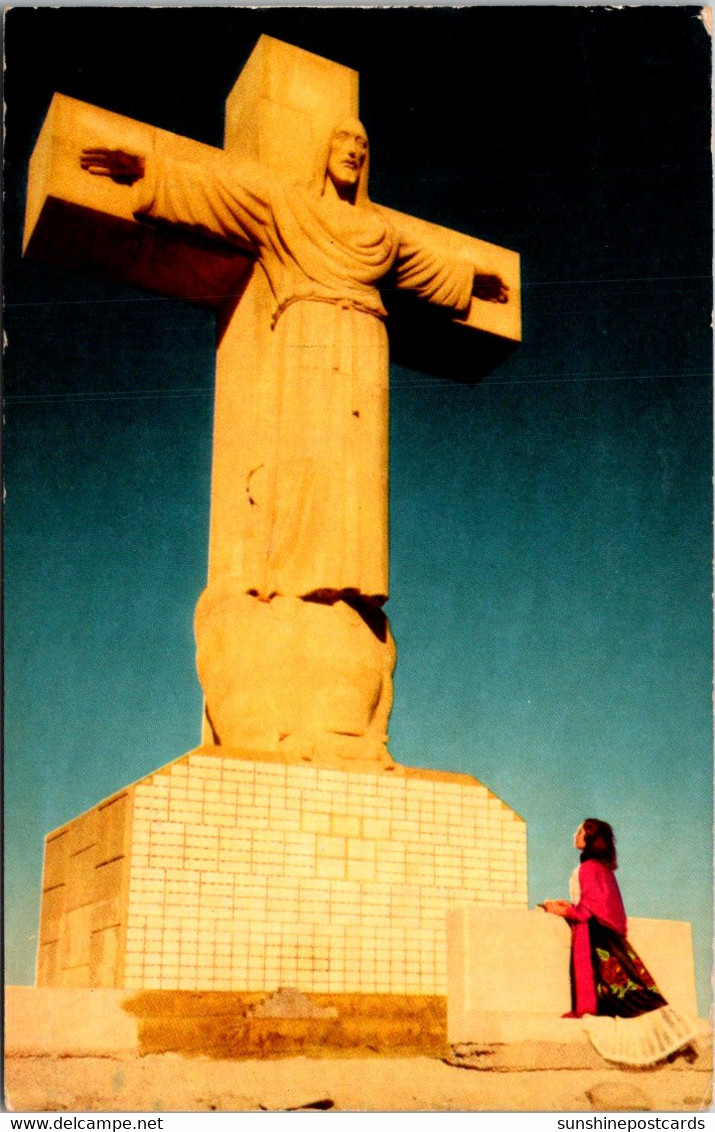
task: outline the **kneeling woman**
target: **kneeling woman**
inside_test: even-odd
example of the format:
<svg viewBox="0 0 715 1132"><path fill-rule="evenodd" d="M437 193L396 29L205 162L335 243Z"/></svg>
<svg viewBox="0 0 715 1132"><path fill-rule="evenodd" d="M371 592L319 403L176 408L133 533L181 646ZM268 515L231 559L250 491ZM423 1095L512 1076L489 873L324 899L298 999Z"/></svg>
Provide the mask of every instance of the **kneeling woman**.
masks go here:
<svg viewBox="0 0 715 1132"><path fill-rule="evenodd" d="M571 902L557 900L544 902L545 911L566 918L572 929L571 971L572 983L572 1012L566 1017L602 1016L587 1022L586 1028L593 1043L603 1056L627 1064L651 1064L688 1045L698 1035L699 1023L685 1018L667 1004L646 967L627 940L627 920L621 894L614 874L617 867L615 838L610 824L588 817L575 834L574 847L580 851L580 864L571 879ZM622 1021L620 1027L609 1026L609 1019ZM635 1026L625 1026L622 1020L634 1020Z"/></svg>

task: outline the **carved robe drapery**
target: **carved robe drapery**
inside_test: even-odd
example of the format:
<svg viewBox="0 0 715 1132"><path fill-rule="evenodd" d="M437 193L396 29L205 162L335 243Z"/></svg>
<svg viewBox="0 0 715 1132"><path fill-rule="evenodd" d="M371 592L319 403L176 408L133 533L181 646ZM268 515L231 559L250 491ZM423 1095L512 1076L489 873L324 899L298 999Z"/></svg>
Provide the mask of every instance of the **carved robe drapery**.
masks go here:
<svg viewBox="0 0 715 1132"><path fill-rule="evenodd" d="M236 560L244 592L301 596L346 593L380 604L388 595L388 344L379 284L408 288L429 301L463 313L469 309L474 267L463 261L440 257L397 230L385 212L371 203L333 201L300 186L286 184L260 166L219 160L209 166L152 157L135 189L135 215L175 223L252 248L269 284L271 308L262 313L272 326L261 362L273 391L265 454L244 485L237 485L237 507L245 499L262 514L260 546L250 548Z"/></svg>

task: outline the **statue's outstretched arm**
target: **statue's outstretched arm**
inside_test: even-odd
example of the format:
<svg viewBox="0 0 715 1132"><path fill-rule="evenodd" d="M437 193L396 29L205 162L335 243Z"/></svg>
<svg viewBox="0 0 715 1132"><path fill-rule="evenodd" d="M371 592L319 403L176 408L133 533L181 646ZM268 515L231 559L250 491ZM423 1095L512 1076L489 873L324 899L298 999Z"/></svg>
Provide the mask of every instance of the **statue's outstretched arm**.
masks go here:
<svg viewBox="0 0 715 1132"><path fill-rule="evenodd" d="M109 177L117 182L130 185L144 176L145 170L145 157L140 154L129 153L119 149L111 149L104 147L88 147L82 150L80 157L80 164L83 169L93 175Z"/></svg>
<svg viewBox="0 0 715 1132"><path fill-rule="evenodd" d="M270 191L264 171L255 163L238 164L225 160L223 154L204 163L177 160L165 154L131 152L100 146L83 148L80 157L81 168L92 175L110 178L117 183L136 186L133 205L134 215L139 219L175 223L203 233L257 246L271 218Z"/></svg>
<svg viewBox="0 0 715 1132"><path fill-rule="evenodd" d="M446 255L433 243L425 243L409 229L399 232L398 250L395 262L395 278L398 286L413 290L429 301L466 313L469 307L471 296L489 302L505 303L509 301L509 288L499 275L482 271L479 267L471 265L465 258Z"/></svg>

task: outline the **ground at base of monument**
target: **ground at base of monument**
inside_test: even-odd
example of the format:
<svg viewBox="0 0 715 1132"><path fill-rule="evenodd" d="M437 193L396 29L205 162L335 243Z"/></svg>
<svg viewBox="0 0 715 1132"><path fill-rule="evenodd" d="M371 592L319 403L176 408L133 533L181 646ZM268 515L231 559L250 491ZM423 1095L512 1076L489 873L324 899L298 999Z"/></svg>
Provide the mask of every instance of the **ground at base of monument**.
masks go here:
<svg viewBox="0 0 715 1132"><path fill-rule="evenodd" d="M606 1064L590 1043L581 1020L534 1012L472 1013L469 1040L448 1037L448 998L436 995L347 994L307 994L291 986L271 992L248 992L59 988L9 986L5 988L5 1057L14 1058L130 1059L162 1054L233 1061L297 1058L435 1058L459 1068L511 1070L550 1069L598 1069ZM677 1068L712 1068L712 1031L704 1022L702 1034L685 1053L671 1056L668 1065Z"/></svg>
<svg viewBox="0 0 715 1132"><path fill-rule="evenodd" d="M545 1019L537 1038L534 1017L508 1040L448 1044L446 999L440 996L318 995L287 989L272 994L11 987L6 988L5 1078L6 1104L15 1111L272 1111L317 1107L346 1111L592 1111L701 1111L711 1102L712 1044L699 1044L695 1061L681 1055L647 1071L609 1067L591 1047L577 1020Z"/></svg>
<svg viewBox="0 0 715 1132"><path fill-rule="evenodd" d="M492 1064L477 1072L464 1071L437 1058L293 1058L232 1061L167 1054L125 1058L9 1057L5 1066L6 1105L16 1112L48 1112L277 1111L320 1108L336 1111L634 1111L697 1112L706 1110L711 1100L712 1073L706 1058L693 1065L680 1061L649 1070L631 1071L609 1068L602 1062L598 1068L545 1068L538 1043L524 1043L517 1060L522 1067Z"/></svg>

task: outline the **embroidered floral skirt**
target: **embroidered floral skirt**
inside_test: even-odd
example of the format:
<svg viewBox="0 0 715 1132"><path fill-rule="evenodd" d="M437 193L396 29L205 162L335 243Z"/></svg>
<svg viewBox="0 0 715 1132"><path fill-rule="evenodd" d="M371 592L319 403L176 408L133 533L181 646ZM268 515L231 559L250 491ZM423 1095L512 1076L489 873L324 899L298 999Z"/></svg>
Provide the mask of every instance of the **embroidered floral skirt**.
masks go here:
<svg viewBox="0 0 715 1132"><path fill-rule="evenodd" d="M652 977L637 954L625 938L592 918L589 922L591 952L596 988L599 1015L627 1018L647 1013L666 1005L666 1001L658 989Z"/></svg>

